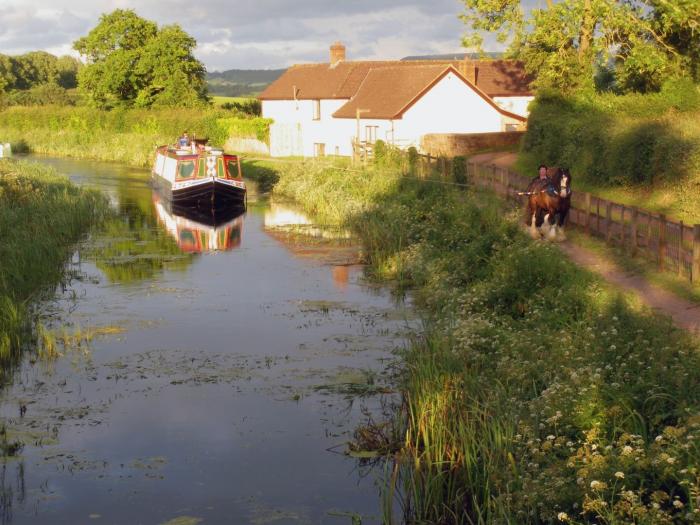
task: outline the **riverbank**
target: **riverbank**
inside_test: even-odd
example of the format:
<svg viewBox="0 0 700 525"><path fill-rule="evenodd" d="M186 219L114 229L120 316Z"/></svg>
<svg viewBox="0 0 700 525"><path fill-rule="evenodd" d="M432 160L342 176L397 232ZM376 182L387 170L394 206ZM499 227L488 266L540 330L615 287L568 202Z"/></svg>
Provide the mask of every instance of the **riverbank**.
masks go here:
<svg viewBox="0 0 700 525"><path fill-rule="evenodd" d="M0 161L0 229L2 236L0 248L0 368L3 382L16 364L22 351L32 339L32 308L35 302L52 294L55 286L65 278L65 264L74 249L74 245L107 210L107 200L98 192L77 187L51 169L28 162Z"/></svg>
<svg viewBox="0 0 700 525"><path fill-rule="evenodd" d="M36 107L11 107L0 111L0 136L4 142L12 142L14 152L32 152L44 155L115 162L134 167L151 167L155 148L160 145L172 143L186 130L191 136L209 139L210 143L223 146L229 137L253 138L266 141L269 125L269 120L220 109L201 110L189 109L116 109L108 112L86 107L40 106Z"/></svg>
<svg viewBox="0 0 700 525"><path fill-rule="evenodd" d="M503 204L485 195L462 191L435 181L418 181L402 177L398 170L372 168L360 174L308 163L277 168L275 191L296 200L309 211L354 230L363 242L371 273L381 279L412 287L426 323L425 335L406 352L402 386L404 402L386 437L402 436L394 475L387 481L387 501L398 495L409 520L444 523L473 522L641 522L650 523L691 522L699 511L695 497L700 489L696 468L700 453L696 443L700 436L700 373L697 341L662 318L636 306L588 272L575 267L553 246L531 242L518 230L518 213L503 212Z"/></svg>

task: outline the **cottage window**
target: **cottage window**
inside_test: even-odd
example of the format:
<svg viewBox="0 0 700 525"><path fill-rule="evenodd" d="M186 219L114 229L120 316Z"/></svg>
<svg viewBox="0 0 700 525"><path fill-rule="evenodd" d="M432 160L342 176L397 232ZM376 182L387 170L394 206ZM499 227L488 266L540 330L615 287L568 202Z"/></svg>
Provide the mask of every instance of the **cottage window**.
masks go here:
<svg viewBox="0 0 700 525"><path fill-rule="evenodd" d="M377 138L377 134L378 126L366 126L365 129L365 138L366 142L372 144L376 142Z"/></svg>
<svg viewBox="0 0 700 525"><path fill-rule="evenodd" d="M314 100L313 103L313 120L320 120L321 116L321 101L319 100Z"/></svg>
<svg viewBox="0 0 700 525"><path fill-rule="evenodd" d="M315 156L318 157L324 157L325 155L325 143L316 143L314 144Z"/></svg>

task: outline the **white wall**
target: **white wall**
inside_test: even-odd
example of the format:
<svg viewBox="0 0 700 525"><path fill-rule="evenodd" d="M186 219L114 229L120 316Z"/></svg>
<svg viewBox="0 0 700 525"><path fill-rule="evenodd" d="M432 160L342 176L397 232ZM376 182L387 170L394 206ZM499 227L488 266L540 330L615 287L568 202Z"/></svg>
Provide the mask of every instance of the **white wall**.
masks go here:
<svg viewBox="0 0 700 525"><path fill-rule="evenodd" d="M528 106L531 101L534 100L534 96L523 96L519 97L494 97L493 101L505 110L509 111L521 116L527 117L529 114Z"/></svg>
<svg viewBox="0 0 700 525"><path fill-rule="evenodd" d="M405 112L402 119L395 121L395 137L403 148L405 144L419 147L421 136L431 133L469 133L498 132L504 129L503 115L475 92L453 73L449 73L414 105Z"/></svg>
<svg viewBox="0 0 700 525"><path fill-rule="evenodd" d="M334 112L347 102L347 98L340 100L321 100L320 120L314 120L314 101L310 100L286 101L262 101L262 117L274 119L273 127L280 133L271 132L271 156L281 156L287 154L298 154L309 157L315 156L315 143L324 144L326 155L341 155L350 156L352 152L351 141L355 134L356 124L354 120L331 118ZM301 150L293 153L287 153L287 148L279 148L272 142L283 133L288 134L291 130L297 130L300 135Z"/></svg>

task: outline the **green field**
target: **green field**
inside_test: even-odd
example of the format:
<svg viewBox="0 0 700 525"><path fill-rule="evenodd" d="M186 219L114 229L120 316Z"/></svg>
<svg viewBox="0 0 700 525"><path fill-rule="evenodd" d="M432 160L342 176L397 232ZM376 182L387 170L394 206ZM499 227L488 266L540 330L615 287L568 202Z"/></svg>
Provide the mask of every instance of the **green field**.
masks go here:
<svg viewBox="0 0 700 525"><path fill-rule="evenodd" d="M227 103L235 103L244 104L251 101L256 100L255 98L251 97L239 97L217 96L212 96L211 98L214 106L218 108Z"/></svg>

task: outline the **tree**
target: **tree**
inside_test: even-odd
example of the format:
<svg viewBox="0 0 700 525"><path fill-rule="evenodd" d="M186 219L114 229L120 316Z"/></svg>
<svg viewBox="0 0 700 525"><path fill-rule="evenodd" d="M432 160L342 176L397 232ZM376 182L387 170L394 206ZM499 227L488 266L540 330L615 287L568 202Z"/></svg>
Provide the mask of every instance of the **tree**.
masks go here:
<svg viewBox="0 0 700 525"><path fill-rule="evenodd" d="M0 54L0 92L4 90L9 90L14 86L16 79L14 75L13 68L13 62L10 56Z"/></svg>
<svg viewBox="0 0 700 525"><path fill-rule="evenodd" d="M33 51L20 56L12 57L13 67L13 73L15 77L15 82L13 86L16 89L25 90L46 83L56 83L58 79L58 75L56 66L58 58L53 55L44 51Z"/></svg>
<svg viewBox="0 0 700 525"><path fill-rule="evenodd" d="M107 108L119 105L129 106L178 105L190 106L206 102L205 67L192 54L197 42L178 26L166 26L160 29L156 24L140 17L132 10L119 9L101 17L98 25L87 35L74 43L74 48L86 58L87 64L78 72L78 87L88 100L99 107Z"/></svg>
<svg viewBox="0 0 700 525"><path fill-rule="evenodd" d="M526 69L537 76L536 86L552 86L564 91L592 88L596 77L602 78L601 71L606 69L614 74L614 87L621 91L646 91L659 89L666 79L684 76L698 77L700 46L700 2L696 0L572 0L560 1L548 0L545 8L533 9L527 15L518 0L463 0L466 10L461 16L470 31L464 39L464 44L479 49L483 46L483 33L494 33L500 43L509 43L509 54L524 61Z"/></svg>
<svg viewBox="0 0 700 525"><path fill-rule="evenodd" d="M81 65L80 61L73 57L69 56L63 56L58 58L56 63L57 79L58 85L66 89L72 89L77 87L77 76Z"/></svg>
<svg viewBox="0 0 700 525"><path fill-rule="evenodd" d="M193 55L193 50L196 45L196 40L182 30L179 25L164 26L158 33L156 37L150 40L143 50L138 67L138 74L144 79L146 84L137 97L136 104L142 106L158 105L175 106L194 106L201 102L206 96L206 69Z"/></svg>

